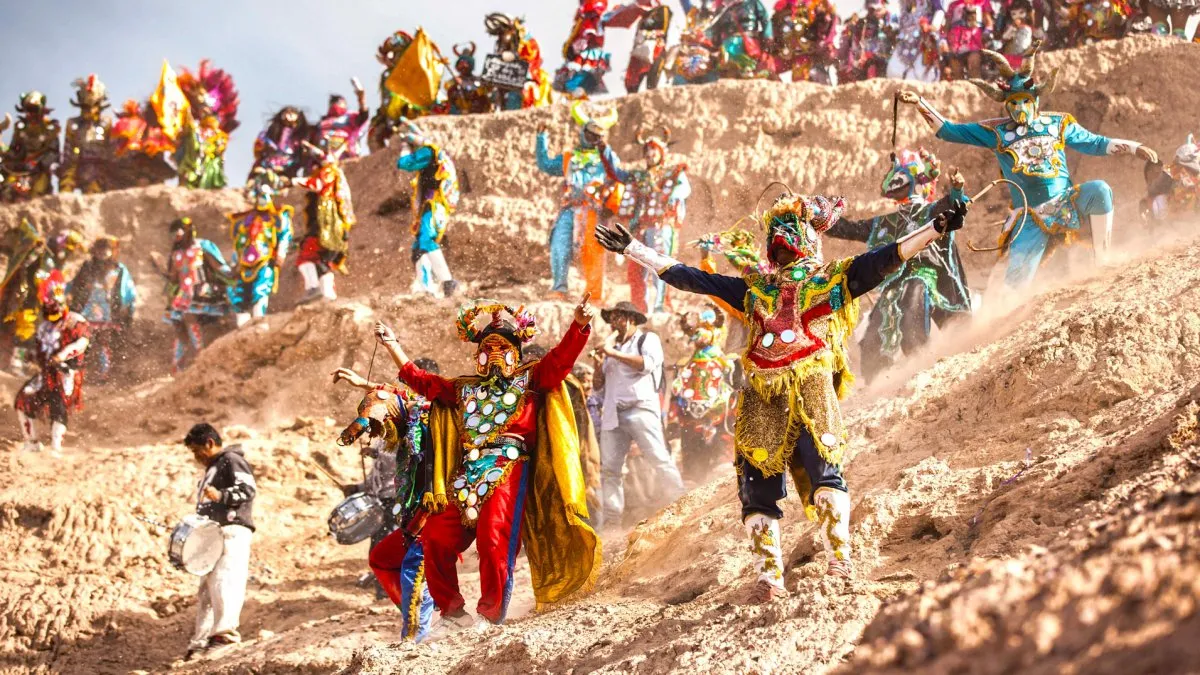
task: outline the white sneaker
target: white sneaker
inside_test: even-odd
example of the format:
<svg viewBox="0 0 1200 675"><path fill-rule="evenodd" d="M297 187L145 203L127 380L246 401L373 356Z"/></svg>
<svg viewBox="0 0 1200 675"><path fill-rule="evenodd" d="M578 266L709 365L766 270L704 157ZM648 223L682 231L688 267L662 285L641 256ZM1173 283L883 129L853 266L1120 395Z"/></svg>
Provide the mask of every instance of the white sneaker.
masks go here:
<svg viewBox="0 0 1200 675"><path fill-rule="evenodd" d="M32 440L27 440L23 443L22 450L24 452L41 452L43 449L43 445L40 441Z"/></svg>

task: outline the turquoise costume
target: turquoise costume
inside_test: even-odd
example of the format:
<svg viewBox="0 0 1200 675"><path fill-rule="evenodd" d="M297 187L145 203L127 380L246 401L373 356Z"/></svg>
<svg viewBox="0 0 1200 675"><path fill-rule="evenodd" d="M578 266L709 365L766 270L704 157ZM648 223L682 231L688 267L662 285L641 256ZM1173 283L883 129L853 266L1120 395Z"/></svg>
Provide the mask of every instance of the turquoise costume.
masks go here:
<svg viewBox="0 0 1200 675"><path fill-rule="evenodd" d="M1001 55L984 49L983 53L994 61L1003 79L995 83L970 80L996 101L1004 102L1008 117L975 123L949 123L923 99L917 101L922 115L934 127L940 140L990 149L997 157L1003 178L1011 182L1012 210L1001 236L1000 248L1008 253L1006 285L1016 288L1031 284L1039 266L1059 248L1074 243L1081 233L1090 230L1099 254L1106 249L1111 238L1113 210L1112 191L1106 182L1098 180L1076 185L1070 177L1066 149L1094 156L1135 153L1139 143L1106 137L1087 130L1067 113L1039 112L1039 95L1053 90L1053 77L1047 84L1034 80L1035 54L1025 60L1020 70L1014 70Z"/></svg>
<svg viewBox="0 0 1200 675"><path fill-rule="evenodd" d="M408 132L402 138L408 149L397 158L397 169L414 174L412 181L413 233L412 259L416 267L416 277L413 284L413 292L425 292L431 295L451 295L457 286L448 268L442 249L442 240L459 200L460 192L455 164L448 153L438 145L428 140L424 133L408 120L403 120Z"/></svg>
<svg viewBox="0 0 1200 675"><path fill-rule="evenodd" d="M234 279L229 289L229 297L240 327L251 319L265 316L270 297L276 291L279 281L279 271L285 260L293 238L293 208L289 206L275 206L274 198L281 183L280 178L271 171L259 169L253 174L250 186L250 194L255 204L254 209L229 215L233 248Z"/></svg>

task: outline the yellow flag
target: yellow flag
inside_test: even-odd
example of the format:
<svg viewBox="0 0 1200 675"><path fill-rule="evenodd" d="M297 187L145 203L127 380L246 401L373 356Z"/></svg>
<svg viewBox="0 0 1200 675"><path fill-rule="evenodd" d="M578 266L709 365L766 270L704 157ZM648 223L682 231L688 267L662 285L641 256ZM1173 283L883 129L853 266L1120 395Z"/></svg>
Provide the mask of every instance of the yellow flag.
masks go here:
<svg viewBox="0 0 1200 675"><path fill-rule="evenodd" d="M385 87L394 94L419 107L428 108L435 102L439 91L444 67L437 49L423 29L418 29L416 36L400 57L385 81Z"/></svg>
<svg viewBox="0 0 1200 675"><path fill-rule="evenodd" d="M150 99L151 105L157 116L165 136L173 140L177 138L183 126L185 112L189 109L190 105L178 83L177 76L165 58L164 60L160 80L156 89Z"/></svg>

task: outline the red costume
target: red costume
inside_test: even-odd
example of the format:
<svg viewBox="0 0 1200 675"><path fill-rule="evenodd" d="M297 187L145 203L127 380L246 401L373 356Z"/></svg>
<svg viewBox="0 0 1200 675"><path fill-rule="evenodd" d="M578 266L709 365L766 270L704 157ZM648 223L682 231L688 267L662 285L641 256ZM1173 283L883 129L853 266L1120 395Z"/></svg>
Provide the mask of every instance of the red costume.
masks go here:
<svg viewBox="0 0 1200 675"><path fill-rule="evenodd" d="M526 513L526 495L534 494L536 482L530 483L534 468L528 463L539 451L539 418L544 396L559 389L588 341L590 330L573 322L559 343L540 361L511 369L511 375L474 376L451 379L425 372L409 361L399 370L399 379L433 404L452 411L460 443L461 462L447 473L451 478L445 509L430 515L419 537L425 553L424 572L430 594L444 616L461 612L466 604L459 590L456 565L460 554L475 540L480 563L481 598L476 611L494 624L504 621L512 588L514 560L522 545L522 527ZM387 540L372 553L372 564L385 562ZM486 359L485 344L481 345L480 357ZM530 550L531 566L535 554ZM535 592L539 583L535 573Z"/></svg>

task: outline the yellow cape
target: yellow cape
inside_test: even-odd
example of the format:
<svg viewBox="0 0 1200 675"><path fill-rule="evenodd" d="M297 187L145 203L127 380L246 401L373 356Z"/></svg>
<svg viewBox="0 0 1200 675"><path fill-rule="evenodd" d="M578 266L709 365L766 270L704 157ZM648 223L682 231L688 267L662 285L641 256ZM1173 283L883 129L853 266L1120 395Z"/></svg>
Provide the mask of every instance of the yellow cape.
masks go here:
<svg viewBox="0 0 1200 675"><path fill-rule="evenodd" d="M529 461L522 541L530 564L533 589L539 608L563 600L573 593L590 589L600 568L601 544L599 537L587 523L586 489L581 468L579 442L573 410L564 384L544 395L537 417L537 442ZM461 467L460 417L455 408L433 403L430 413L430 429L433 451L433 469L432 488L422 500L429 511L440 512L448 504L447 487ZM460 382L469 384L474 378L463 378Z"/></svg>

